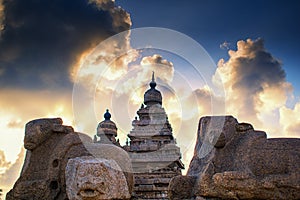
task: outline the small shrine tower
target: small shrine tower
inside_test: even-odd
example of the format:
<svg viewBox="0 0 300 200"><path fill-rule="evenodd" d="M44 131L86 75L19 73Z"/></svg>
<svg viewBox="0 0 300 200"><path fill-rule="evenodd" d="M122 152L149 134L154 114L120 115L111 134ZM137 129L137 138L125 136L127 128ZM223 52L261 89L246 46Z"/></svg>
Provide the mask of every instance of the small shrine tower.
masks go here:
<svg viewBox="0 0 300 200"><path fill-rule="evenodd" d="M119 142L120 141L116 140L117 134L117 129L116 124L112 121L110 120L111 116L108 109L107 109L105 114L104 115L104 120L98 124L97 130L97 134L94 137L94 143L110 144L114 144L118 146L120 146ZM99 141L97 137L101 137Z"/></svg>

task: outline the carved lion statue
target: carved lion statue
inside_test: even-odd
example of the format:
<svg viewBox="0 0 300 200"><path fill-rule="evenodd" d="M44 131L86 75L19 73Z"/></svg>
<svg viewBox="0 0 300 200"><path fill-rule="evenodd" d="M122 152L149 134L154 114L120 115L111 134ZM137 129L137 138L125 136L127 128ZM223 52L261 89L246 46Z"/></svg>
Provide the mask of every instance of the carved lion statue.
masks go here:
<svg viewBox="0 0 300 200"><path fill-rule="evenodd" d="M77 157L69 160L66 169L66 177L67 193L70 200L93 200L126 199L130 199L131 196L128 188L126 178L123 172L120 167L114 160L110 160L98 158L90 157Z"/></svg>

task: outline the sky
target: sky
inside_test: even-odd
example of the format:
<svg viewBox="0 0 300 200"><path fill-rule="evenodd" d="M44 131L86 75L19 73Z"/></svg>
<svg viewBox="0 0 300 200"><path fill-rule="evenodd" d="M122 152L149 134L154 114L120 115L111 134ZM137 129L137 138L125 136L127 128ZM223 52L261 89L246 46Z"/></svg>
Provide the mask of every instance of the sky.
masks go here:
<svg viewBox="0 0 300 200"><path fill-rule="evenodd" d="M76 130L81 131L93 136L98 122L102 120L106 108L110 108L112 119L118 124L120 141L124 142L131 128L131 121L143 101L143 94L148 87L152 72L155 71L159 89L163 95L163 104L173 128L175 136L183 154L183 161L187 167L192 155L198 121L201 116L216 114L231 114L240 121L249 122L257 129L266 131L269 137L300 137L300 85L298 59L300 52L300 20L300 3L296 1L282 1L194 0L188 1L110 0L46 0L42 1L30 0L0 0L0 135L0 187L6 191L11 188L18 175L23 162L25 152L23 148L24 127L27 122L33 119L47 117L62 117L65 124L74 126ZM145 27L157 27L153 29L138 29ZM145 45L140 49L135 49L140 45Z"/></svg>

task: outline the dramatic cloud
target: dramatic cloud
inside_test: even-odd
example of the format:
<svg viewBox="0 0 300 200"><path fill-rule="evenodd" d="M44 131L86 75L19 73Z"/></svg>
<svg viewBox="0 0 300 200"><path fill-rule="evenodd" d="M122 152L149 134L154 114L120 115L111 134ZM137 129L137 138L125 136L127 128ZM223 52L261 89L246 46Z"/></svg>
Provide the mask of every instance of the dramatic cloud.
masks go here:
<svg viewBox="0 0 300 200"><path fill-rule="evenodd" d="M24 130L24 125L30 120L43 117L62 117L65 124L74 126L72 107L72 92L71 87L76 79L76 74L85 57L101 42L107 38L121 31L128 30L131 25L130 15L120 7L115 6L114 1L99 1L77 0L71 1L63 0L41 1L29 0L25 1L19 0L0 0L0 104L1 110L0 133L1 139L0 148L5 151L6 158L11 163L19 163L20 158L16 160L16 156L23 144ZM21 165L15 164L6 169L5 174L0 177L0 188L4 188L4 193L11 187L18 174ZM103 57L109 53L111 56L121 48L129 48L128 35L110 46L106 46ZM126 59L119 59L118 64L126 61ZM98 68L103 67L98 64Z"/></svg>
<svg viewBox="0 0 300 200"><path fill-rule="evenodd" d="M16 161L12 164L7 165L6 168L5 173L1 174L0 177L0 185L11 185L15 182L18 177L19 174L21 170L20 170L23 164L25 154L25 150L26 149L22 148L20 153L19 153Z"/></svg>
<svg viewBox="0 0 300 200"><path fill-rule="evenodd" d="M17 120L13 120L8 122L7 125L8 128L23 128L24 126L23 122L19 119Z"/></svg>
<svg viewBox="0 0 300 200"><path fill-rule="evenodd" d="M264 47L264 44L262 39L253 40L249 39L245 41L238 41L236 51L230 50L228 51L230 58L226 61L222 59L219 61L217 71L221 76L226 92L226 109L227 113L234 115L241 121L247 121L254 124L257 128L265 130L270 133L270 136L277 136L284 133L281 132L288 129L283 129L278 120L284 117L279 115L279 109L283 109L286 104L287 100L292 94L292 88L291 84L287 82L284 70L280 61L272 56Z"/></svg>
<svg viewBox="0 0 300 200"><path fill-rule="evenodd" d="M154 71L160 78L155 79L158 82L165 82L169 85L172 81L174 70L173 64L162 58L160 55L146 56L140 59L139 63L129 67L129 64L139 56L135 50L132 54L126 54L116 61L117 62L121 61L122 65L117 67L115 63L112 63L101 75L99 80L95 80L93 76L86 76L82 82L85 86L88 82L97 81L97 87L94 94L87 98L80 99L80 113L84 112L83 105L90 105L89 101L95 103L95 112L97 116L100 116L99 120L102 120L102 114L108 107L113 112L118 110L118 115L114 115L116 121L119 121L120 132L124 131L128 132L131 128L131 124L132 116L134 116L136 111L143 102L143 94L149 87L149 82L151 81L152 71ZM81 131L90 132L95 130L95 124L89 124L90 128L86 127ZM112 71L113 71L120 76L117 77L111 75ZM80 118L84 119L86 116L80 114ZM166 92L163 92L166 96ZM121 110L125 112L120 112Z"/></svg>
<svg viewBox="0 0 300 200"><path fill-rule="evenodd" d="M4 193L8 192L9 188L10 190L12 186L15 182L19 176L20 173L23 165L25 154L25 150L23 147L18 155L17 159L13 164L7 163L6 162L4 173L3 172L2 174L0 170L0 182L1 188L2 188ZM2 153L0 150L0 158L2 159L1 155ZM4 161L5 163L5 160Z"/></svg>
<svg viewBox="0 0 300 200"><path fill-rule="evenodd" d="M116 93L122 94L126 94L136 92L136 88L139 87L143 86L144 87L137 91L142 93L137 94L134 96L138 96L142 97L143 95L143 90L147 88L152 76L152 72L155 72L157 76L156 77L158 82L163 82L167 84L170 84L173 78L174 74L174 68L172 63L162 58L162 56L157 54L152 55L154 56L147 56L143 57L139 64L140 65L132 66L132 71L128 71L127 74L129 73L133 74L125 80L124 79L124 83L118 87L114 88ZM137 100L140 101L140 99L130 99L133 101Z"/></svg>
<svg viewBox="0 0 300 200"><path fill-rule="evenodd" d="M5 150L6 158L13 162L23 143L24 133L25 124L30 120L43 117L62 117L65 124L73 125L72 102L72 98L71 94L64 91L34 91L14 90L10 90L0 89L0 107L2 108L0 111L1 120L0 123L0 137L2 138L0 141L0 149Z"/></svg>
<svg viewBox="0 0 300 200"><path fill-rule="evenodd" d="M104 1L107 3L97 3L86 0L78 0L70 1L64 0L42 1L26 0L28 1L12 0L3 0L3 6L0 1L0 20L3 19L3 28L0 43L0 72L1 70L0 82L1 86L33 88L66 87L71 85L69 77L71 67L77 63L80 59L82 54L95 46L104 39L116 33L129 29L131 24L130 17L123 9L114 6L114 1Z"/></svg>
<svg viewBox="0 0 300 200"><path fill-rule="evenodd" d="M0 39L1 37L1 31L3 30L4 26L3 27L4 15L4 9L3 0L0 0ZM1 76L1 72L0 74Z"/></svg>
<svg viewBox="0 0 300 200"><path fill-rule="evenodd" d="M4 153L1 149L0 152L0 174L3 174L6 170L6 169L10 167L11 163L8 161L7 161Z"/></svg>
<svg viewBox="0 0 300 200"><path fill-rule="evenodd" d="M73 125L73 120L71 94L64 91L54 91L42 90L38 91L14 90L0 89L0 108L1 106L0 114L1 118L0 125L0 148L5 151L5 155L6 159L4 159L0 150L0 158L1 162L0 171L5 172L0 177L0 186L4 191L5 194L12 186L19 174L23 161L23 152L16 156L20 151L20 149L23 145L24 132L25 124L30 120L43 117L62 117L64 121L64 124Z"/></svg>
<svg viewBox="0 0 300 200"><path fill-rule="evenodd" d="M285 136L300 137L300 114L299 116L300 110L300 102L298 102L294 107L293 109L285 107L280 108L280 123L283 128L284 131L282 135Z"/></svg>
<svg viewBox="0 0 300 200"><path fill-rule="evenodd" d="M220 48L223 49L224 49L228 50L231 44L229 42L225 41L221 44L220 43Z"/></svg>

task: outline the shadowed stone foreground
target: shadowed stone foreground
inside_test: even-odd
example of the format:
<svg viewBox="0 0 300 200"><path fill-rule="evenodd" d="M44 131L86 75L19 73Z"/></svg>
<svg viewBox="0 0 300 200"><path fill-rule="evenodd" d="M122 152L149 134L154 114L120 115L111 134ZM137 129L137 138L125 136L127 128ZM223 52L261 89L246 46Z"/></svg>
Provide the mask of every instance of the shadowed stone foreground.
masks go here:
<svg viewBox="0 0 300 200"><path fill-rule="evenodd" d="M131 164L127 153L122 149L113 145L98 145L94 147L94 151L101 151L98 153L89 151L92 146L92 139L84 134L74 132L72 127L62 125L62 121L59 117L52 119L39 119L28 122L25 129L24 147L27 149L26 156L21 174L14 186L6 196L6 200L52 200L85 199L94 200L107 199L129 199L132 191L133 179ZM66 178L68 185L68 196L66 190ZM77 192L84 195L76 196ZM92 194L96 186L95 195ZM75 190L78 186L79 191ZM73 195L72 191L76 192Z"/></svg>
<svg viewBox="0 0 300 200"><path fill-rule="evenodd" d="M174 200L185 199L285 199L300 199L300 139L292 138L285 138L267 139L265 132L254 130L251 124L243 123L239 123L236 119L231 116L217 116L215 117L204 117L200 119L198 130L198 136L193 158L188 171L187 176L178 176L172 179L169 186L169 198Z"/></svg>
<svg viewBox="0 0 300 200"><path fill-rule="evenodd" d="M39 119L31 121L26 124L24 142L24 146L27 150L25 160L21 174L19 178L16 182L13 188L6 196L6 200L22 200L59 199L63 200L67 199L65 183L65 168L69 158L91 155L85 148L79 136L79 133L75 133L72 127L62 125L62 121L59 117L52 119ZM82 139L89 140L87 136L82 135Z"/></svg>
<svg viewBox="0 0 300 200"><path fill-rule="evenodd" d="M163 197L173 200L192 199L196 200L215 199L300 199L300 139L286 138L266 139L266 132L254 130L251 124L241 123L231 116L202 117L199 123L197 140L192 161L191 161L187 176L177 176L165 182L169 184L168 195ZM40 119L27 122L25 130L24 146L27 150L26 156L20 177L6 197L7 200L95 200L124 199L136 198L132 196L135 184L152 185L148 178L138 179L141 183L134 181L134 174L132 168L133 159L118 145L93 143L87 135L75 132L72 127L63 125L60 118ZM167 173L163 172L157 174L159 183L167 179L159 180ZM166 192L165 187L159 191L149 190L151 192Z"/></svg>
<svg viewBox="0 0 300 200"><path fill-rule="evenodd" d="M87 199L91 200L114 199L130 199L131 196L129 192L127 183L126 178L120 167L118 165L114 160L101 159L101 158L96 159L93 157L78 157L69 160L66 169L66 183L67 193L70 200L82 200Z"/></svg>

